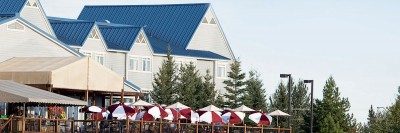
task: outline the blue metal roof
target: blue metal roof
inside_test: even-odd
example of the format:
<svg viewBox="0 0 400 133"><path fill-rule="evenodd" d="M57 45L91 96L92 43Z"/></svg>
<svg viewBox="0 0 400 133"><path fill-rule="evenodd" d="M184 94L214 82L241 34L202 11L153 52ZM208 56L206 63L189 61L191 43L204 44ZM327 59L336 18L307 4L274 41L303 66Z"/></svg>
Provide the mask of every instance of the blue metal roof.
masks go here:
<svg viewBox="0 0 400 133"><path fill-rule="evenodd" d="M85 22L87 20L80 20L68 18L55 17L51 16L47 16L48 21L51 22L72 22L70 21L74 22L79 21Z"/></svg>
<svg viewBox="0 0 400 133"><path fill-rule="evenodd" d="M78 18L79 20L102 21L107 20L113 22L111 23L116 23L132 25L144 27L147 33L155 37L166 41L175 46L175 47L186 48L197 28L210 5L211 4L205 3L200 3L198 4L182 4L160 5L138 5L104 6L85 6Z"/></svg>
<svg viewBox="0 0 400 133"><path fill-rule="evenodd" d="M167 54L168 50L168 45L171 49L171 54L174 55L185 56L201 58L215 59L228 60L230 59L228 58L210 51L199 50L195 50L187 49L182 48L171 45L167 42L157 38L147 35L148 39L149 40L154 53L159 54Z"/></svg>
<svg viewBox="0 0 400 133"><path fill-rule="evenodd" d="M26 0L0 0L0 13L19 13L24 6L26 2Z"/></svg>
<svg viewBox="0 0 400 133"><path fill-rule="evenodd" d="M129 86L139 92L141 91L141 88L138 86L126 80L125 79L124 84Z"/></svg>
<svg viewBox="0 0 400 133"><path fill-rule="evenodd" d="M0 22L6 21L7 20L12 19L17 16L14 15L16 14L0 14Z"/></svg>
<svg viewBox="0 0 400 133"><path fill-rule="evenodd" d="M126 51L130 51L130 50L136 39L141 30L141 27L129 26L109 26L99 25L99 28L102 35L109 49Z"/></svg>
<svg viewBox="0 0 400 133"><path fill-rule="evenodd" d="M74 21L68 21L62 22L64 21L59 21L57 22L52 22L50 23L58 39L65 43L69 45L76 46L82 46L84 42L90 33L92 29L95 24L94 22Z"/></svg>

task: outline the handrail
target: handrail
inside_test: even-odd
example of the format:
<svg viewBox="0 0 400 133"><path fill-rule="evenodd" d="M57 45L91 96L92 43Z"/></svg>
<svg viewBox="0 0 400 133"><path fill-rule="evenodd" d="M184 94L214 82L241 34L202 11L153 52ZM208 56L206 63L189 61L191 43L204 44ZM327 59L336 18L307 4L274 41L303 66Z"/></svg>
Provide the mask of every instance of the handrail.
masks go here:
<svg viewBox="0 0 400 133"><path fill-rule="evenodd" d="M1 126L0 131L0 132L4 132L3 131L8 124L12 121L13 115L11 115L8 119L4 124L4 125Z"/></svg>

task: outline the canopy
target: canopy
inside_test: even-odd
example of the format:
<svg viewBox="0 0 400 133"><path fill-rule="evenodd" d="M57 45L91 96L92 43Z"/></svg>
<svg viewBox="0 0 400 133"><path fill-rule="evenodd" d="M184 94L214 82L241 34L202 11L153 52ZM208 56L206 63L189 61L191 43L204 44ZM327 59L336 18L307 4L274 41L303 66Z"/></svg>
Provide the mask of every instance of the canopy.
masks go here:
<svg viewBox="0 0 400 133"><path fill-rule="evenodd" d="M140 100L132 104L130 105L132 106L151 106L153 105L149 103L142 100Z"/></svg>
<svg viewBox="0 0 400 133"><path fill-rule="evenodd" d="M4 80L0 80L0 102L11 103L44 103L62 105L87 105L87 102L79 100L65 96L50 92L36 88L11 81Z"/></svg>
<svg viewBox="0 0 400 133"><path fill-rule="evenodd" d="M19 83L24 84L49 84L53 85L53 88L61 88L79 90L84 90L114 92L120 92L123 87L123 77L102 65L91 59L87 57L16 57L0 63L0 80L12 80Z"/></svg>
<svg viewBox="0 0 400 133"><path fill-rule="evenodd" d="M201 109L198 110L200 111L223 111L223 110L213 105L210 105Z"/></svg>
<svg viewBox="0 0 400 133"><path fill-rule="evenodd" d="M290 116L290 115L286 113L279 110L276 110L272 112L267 115L274 116Z"/></svg>
<svg viewBox="0 0 400 133"><path fill-rule="evenodd" d="M242 112L249 112L256 111L244 105L243 105L239 107L233 110L233 111Z"/></svg>
<svg viewBox="0 0 400 133"><path fill-rule="evenodd" d="M166 108L180 109L182 109L191 108L179 102L176 103L168 106Z"/></svg>

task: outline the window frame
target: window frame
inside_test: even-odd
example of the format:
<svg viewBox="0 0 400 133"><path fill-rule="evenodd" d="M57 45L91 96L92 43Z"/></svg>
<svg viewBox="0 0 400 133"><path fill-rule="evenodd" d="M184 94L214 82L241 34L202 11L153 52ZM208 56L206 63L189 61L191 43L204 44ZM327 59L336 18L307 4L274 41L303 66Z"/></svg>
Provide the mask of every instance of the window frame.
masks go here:
<svg viewBox="0 0 400 133"><path fill-rule="evenodd" d="M226 76L228 75L227 72L228 74L227 69L227 64L223 63L218 63L216 66L216 76L215 77L223 79L229 78ZM223 75L220 75L220 71L219 68L223 68L224 72Z"/></svg>
<svg viewBox="0 0 400 133"><path fill-rule="evenodd" d="M129 59L128 65L129 63L128 67L128 71L140 72L138 71L140 71L139 67L140 69L140 64L139 66L140 62L139 63L140 59L141 58L134 56L130 56ZM133 66L131 70L131 66L132 60L135 61L136 61L136 70L134 66Z"/></svg>
<svg viewBox="0 0 400 133"><path fill-rule="evenodd" d="M152 61L150 57L142 57L141 60L141 64L142 68L141 71L146 72L152 72ZM146 62L148 62L148 65L150 66L145 67ZM147 68L150 70L145 69Z"/></svg>
<svg viewBox="0 0 400 133"><path fill-rule="evenodd" d="M13 21L15 22L11 22L6 25L7 27L6 26L7 30L12 31L16 31L25 32L26 26L25 26L21 23L17 21ZM24 28L22 29L17 29L16 27L14 28L10 28L10 24L11 26L13 24L18 24L22 26Z"/></svg>

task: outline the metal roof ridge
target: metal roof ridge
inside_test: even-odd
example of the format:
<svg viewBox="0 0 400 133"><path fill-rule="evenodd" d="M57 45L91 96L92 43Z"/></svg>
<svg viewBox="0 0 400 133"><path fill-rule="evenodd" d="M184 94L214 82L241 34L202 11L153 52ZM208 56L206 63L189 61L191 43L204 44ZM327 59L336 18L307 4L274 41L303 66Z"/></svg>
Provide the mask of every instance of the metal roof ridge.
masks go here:
<svg viewBox="0 0 400 133"><path fill-rule="evenodd" d="M85 5L85 7L127 7L142 6L181 6L196 5L210 5L210 3L177 3L175 4L149 4L133 5Z"/></svg>

